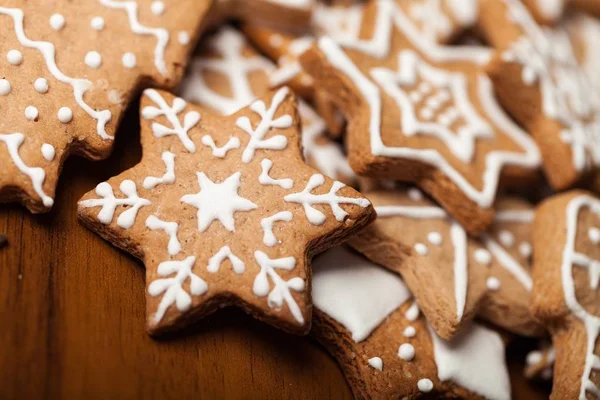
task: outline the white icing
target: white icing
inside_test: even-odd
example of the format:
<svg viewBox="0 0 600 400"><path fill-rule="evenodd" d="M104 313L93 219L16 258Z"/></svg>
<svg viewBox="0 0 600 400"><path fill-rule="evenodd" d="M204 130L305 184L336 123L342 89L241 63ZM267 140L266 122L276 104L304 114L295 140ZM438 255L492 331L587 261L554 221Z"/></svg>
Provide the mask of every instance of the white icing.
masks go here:
<svg viewBox="0 0 600 400"><path fill-rule="evenodd" d="M9 64L14 65L19 65L21 64L23 60L23 56L21 52L15 49L11 49L7 54L7 60Z"/></svg>
<svg viewBox="0 0 600 400"><path fill-rule="evenodd" d="M265 0L267 1L284 7L305 10L310 10L314 4L314 0Z"/></svg>
<svg viewBox="0 0 600 400"><path fill-rule="evenodd" d="M346 328L351 334L354 341L359 342L364 340L394 311L411 298L411 294L402 280L396 275L379 267L366 259L350 251L344 247L336 247L315 258L312 264L313 274L312 291L313 301L316 307Z"/></svg>
<svg viewBox="0 0 600 400"><path fill-rule="evenodd" d="M136 67L137 62L135 54L134 54L130 52L126 52L123 56L122 59L122 63L125 68L131 69Z"/></svg>
<svg viewBox="0 0 600 400"><path fill-rule="evenodd" d="M460 26L460 28L465 28L474 24L478 15L478 5L477 1L469 0L465 1L461 0L424 0L409 2L410 6L407 11L411 18L418 23L420 32L430 41L435 42L446 41L453 33L453 21L449 18L452 17ZM446 14L443 9L443 4L450 13L450 15Z"/></svg>
<svg viewBox="0 0 600 400"><path fill-rule="evenodd" d="M163 1L153 1L151 4L151 12L155 15L159 16L165 13L165 5Z"/></svg>
<svg viewBox="0 0 600 400"><path fill-rule="evenodd" d="M170 222L164 221L153 215L150 215L146 221L146 225L149 229L154 230L163 230L169 237L167 249L170 256L176 256L181 250L181 244L177 238L177 234L179 227L178 223L174 222Z"/></svg>
<svg viewBox="0 0 600 400"><path fill-rule="evenodd" d="M283 135L275 135L265 140L265 136L273 129L283 129L292 127L293 121L292 117L288 114L275 118L276 113L290 91L286 86L279 89L273 97L269 107L267 110L265 103L261 100L256 101L251 104L250 109L262 118L256 128L252 128L252 123L248 117L239 117L236 122L236 125L248 134L250 138L242 154L242 162L249 163L253 158L257 149L281 150L287 146L287 137Z"/></svg>
<svg viewBox="0 0 600 400"><path fill-rule="evenodd" d="M240 140L234 136L230 137L226 144L221 147L217 147L213 139L210 135L206 135L202 137L202 143L206 146L210 147L212 150L212 155L219 158L224 158L228 151L239 148L240 146Z"/></svg>
<svg viewBox="0 0 600 400"><path fill-rule="evenodd" d="M161 157L166 167L166 171L164 175L160 178L156 177L147 177L144 179L143 186L146 189L152 189L160 184L170 184L174 183L176 179L175 172L175 154L167 151L163 152Z"/></svg>
<svg viewBox="0 0 600 400"><path fill-rule="evenodd" d="M450 341L446 341L438 337L433 330L429 328L430 335L433 341L434 355L437 368L438 378L442 381L450 381L464 388L485 398L493 400L510 400L511 386L505 359L505 349L503 341L499 334L480 325L473 323L462 330Z"/></svg>
<svg viewBox="0 0 600 400"><path fill-rule="evenodd" d="M440 233L438 232L430 232L427 237L429 242L434 245L439 246L442 244L443 240L443 239Z"/></svg>
<svg viewBox="0 0 600 400"><path fill-rule="evenodd" d="M164 277L175 274L172 278L155 279L148 287L148 292L151 296L156 297L164 294L153 319L155 323L160 322L164 316L168 308L175 304L178 311L183 312L187 311L190 307L192 303L192 299L183 287L184 282L189 279L190 283L190 293L195 296L199 296L207 292L208 286L204 280L191 271L197 258L190 256L184 260L178 261L167 261L160 264L157 269L157 275Z"/></svg>
<svg viewBox="0 0 600 400"><path fill-rule="evenodd" d="M37 108L33 106L27 106L24 113L27 120L33 121L37 120L38 116L39 116L39 112Z"/></svg>
<svg viewBox="0 0 600 400"><path fill-rule="evenodd" d="M403 332L403 336L407 338L411 338L415 337L416 333L416 329L412 326L409 326L405 328Z"/></svg>
<svg viewBox="0 0 600 400"><path fill-rule="evenodd" d="M288 178L282 179L275 179L268 175L273 165L272 161L268 159L263 159L261 162L262 171L259 177L259 182L263 185L275 185L279 186L284 189L291 189L293 186L293 180Z"/></svg>
<svg viewBox="0 0 600 400"><path fill-rule="evenodd" d="M101 31L103 30L105 26L105 22L103 18L98 16L93 18L92 19L90 23L91 28L97 31Z"/></svg>
<svg viewBox="0 0 600 400"><path fill-rule="evenodd" d="M429 251L427 247L427 246L422 243L416 243L414 246L414 248L418 255L424 256L428 255Z"/></svg>
<svg viewBox="0 0 600 400"><path fill-rule="evenodd" d="M338 191L346 186L343 182L336 181L333 183L329 192L324 194L313 194L312 191L325 183L325 178L320 174L313 174L307 183L305 189L301 192L286 195L283 199L287 202L302 204L307 218L313 225L320 225L324 223L326 219L326 215L312 206L320 203L329 205L337 221L342 222L347 217L348 213L341 208L340 204L351 204L362 207L367 207L371 204L366 198L353 198L336 195Z"/></svg>
<svg viewBox="0 0 600 400"><path fill-rule="evenodd" d="M373 357L368 360L368 364L372 367L380 371L384 370L383 369L383 362L381 358L379 357Z"/></svg>
<svg viewBox="0 0 600 400"><path fill-rule="evenodd" d="M278 242L273 232L273 226L274 222L278 222L283 221L288 222L292 220L293 216L291 212L287 211L283 211L275 214L269 217L262 218L260 225L264 232L263 243L267 246L271 247L275 246Z"/></svg>
<svg viewBox="0 0 600 400"><path fill-rule="evenodd" d="M11 91L12 87L10 83L7 79L3 78L1 79L0 80L0 95L4 96L9 94Z"/></svg>
<svg viewBox="0 0 600 400"><path fill-rule="evenodd" d="M260 271L255 278L253 285L253 292L256 296L261 297L268 296L267 302L269 307L279 309L286 303L294 319L300 324L304 324L305 321L301 311L290 290L300 293L304 292L305 288L305 281L299 277L295 277L287 281L281 278L277 272L277 269L282 269L286 271L293 271L295 267L296 261L294 257L289 257L274 259L269 258L269 256L261 251L255 251L254 255L257 263L260 267ZM273 289L270 288L269 277L273 284Z"/></svg>
<svg viewBox="0 0 600 400"><path fill-rule="evenodd" d="M196 146L189 136L189 131L198 124L201 118L200 114L195 111L189 111L185 114L183 124L181 122L178 115L186 108L187 104L184 100L178 97L174 98L172 106L169 105L160 93L152 89L145 90L143 94L153 101L159 107L151 106L147 106L142 109L142 117L145 119L155 119L160 116L164 116L172 126L171 128L157 122L152 122L152 127L153 135L158 138L171 135L177 136L182 143L186 150L192 153L196 152Z"/></svg>
<svg viewBox="0 0 600 400"><path fill-rule="evenodd" d="M270 46L276 48L280 48L283 44L283 38L280 34L276 33L270 35L268 41Z"/></svg>
<svg viewBox="0 0 600 400"><path fill-rule="evenodd" d="M65 25L65 19L63 15L56 13L50 16L49 23L53 30L58 31L60 31Z"/></svg>
<svg viewBox="0 0 600 400"><path fill-rule="evenodd" d="M25 35L23 22L24 18L24 14L21 9L0 7L0 14L11 16L14 22L15 31L17 38L22 45L27 48L33 48L39 51L42 55L45 61L48 70L54 78L61 82L69 85L73 88L73 92L76 103L92 118L97 121L97 125L96 129L99 136L104 139L113 139L106 132L105 128L111 117L111 112L108 110L102 110L98 111L87 104L83 99L85 93L93 86L89 80L72 78L62 73L56 64L55 58L56 52L55 46L51 42L35 41L31 40Z"/></svg>
<svg viewBox="0 0 600 400"><path fill-rule="evenodd" d="M122 193L128 197L124 198L116 198L113 192L112 186L106 182L102 182L96 186L95 193L103 199L91 199L80 201L79 205L86 208L98 207L102 207L96 218L101 222L107 225L112 222L117 207L122 206L131 206L128 210L122 212L117 219L117 226L126 229L131 228L134 224L138 213L141 207L150 205L151 203L148 199L139 198L135 182L128 180L124 180L119 187Z"/></svg>
<svg viewBox="0 0 600 400"><path fill-rule="evenodd" d="M405 361L411 361L413 360L415 355L415 350L414 348L411 344L405 343L400 346L398 350L398 357Z"/></svg>
<svg viewBox="0 0 600 400"><path fill-rule="evenodd" d="M538 10L546 19L553 20L557 20L562 15L565 5L565 0L536 0L535 4L536 4Z"/></svg>
<svg viewBox="0 0 600 400"><path fill-rule="evenodd" d="M189 33L184 31L180 31L177 36L178 40L178 42L182 45L187 45L189 44L191 39Z"/></svg>
<svg viewBox="0 0 600 400"><path fill-rule="evenodd" d="M485 265L489 265L491 263L492 259L491 255L489 251L485 249L476 249L474 253L474 257L477 262Z"/></svg>
<svg viewBox="0 0 600 400"><path fill-rule="evenodd" d="M35 167L29 167L20 156L19 149L26 137L20 133L14 133L12 134L0 134L0 142L4 142L13 163L17 167L19 171L28 176L31 181L34 191L42 200L45 207L51 207L55 201L43 191L43 185L46 175L43 168Z"/></svg>
<svg viewBox="0 0 600 400"><path fill-rule="evenodd" d="M53 161L55 156L55 149L51 144L45 143L41 146L41 148L42 156L48 161Z"/></svg>
<svg viewBox="0 0 600 400"><path fill-rule="evenodd" d="M498 278L494 277L489 277L486 281L486 287L491 291L496 291L500 289L501 285L501 283Z"/></svg>
<svg viewBox="0 0 600 400"><path fill-rule="evenodd" d="M417 384L418 390L424 393L428 393L432 391L433 389L433 383L430 379L425 378L421 379L417 382Z"/></svg>
<svg viewBox="0 0 600 400"><path fill-rule="evenodd" d="M203 232L207 230L214 220L221 222L222 226L229 231L235 232L234 212L255 210L258 206L249 200L241 197L237 193L240 186L241 172L236 172L230 176L221 183L215 183L202 172L197 173L200 190L197 194L191 194L185 195L179 200L194 207L198 208L197 216L198 220L198 231Z"/></svg>
<svg viewBox="0 0 600 400"><path fill-rule="evenodd" d="M498 222L528 223L533 223L535 215L535 212L531 210L504 210L495 212L495 221Z"/></svg>
<svg viewBox="0 0 600 400"><path fill-rule="evenodd" d="M303 71L298 58L310 48L311 48L315 40L313 36L305 36L292 40L287 49L290 55L284 55L278 59L279 66L276 70L272 71L269 77L269 83L271 87L277 87L286 83L294 79Z"/></svg>
<svg viewBox="0 0 600 400"><path fill-rule="evenodd" d="M233 270L236 274L243 274L245 271L245 263L238 257L234 255L229 246L223 246L215 255L210 258L207 266L207 270L211 273L217 273L219 270L222 263L227 259L231 262Z"/></svg>
<svg viewBox="0 0 600 400"><path fill-rule="evenodd" d="M504 230L498 233L498 239L502 245L508 248L512 247L513 246L515 241L514 234L509 231Z"/></svg>
<svg viewBox="0 0 600 400"><path fill-rule="evenodd" d="M37 92L41 94L44 94L48 92L49 88L48 81L44 78L37 78L35 82L34 83L34 87Z"/></svg>
<svg viewBox="0 0 600 400"><path fill-rule="evenodd" d="M408 321L413 322L417 320L419 318L420 312L418 305L415 300L411 305L406 311L405 313L405 317Z"/></svg>
<svg viewBox="0 0 600 400"><path fill-rule="evenodd" d="M532 253L532 247L530 243L528 242L522 242L521 244L520 242L519 249L518 247L519 252L523 258L530 258L530 257Z"/></svg>
<svg viewBox="0 0 600 400"><path fill-rule="evenodd" d="M71 122L73 115L72 110L68 107L61 107L57 113L57 117L60 122L64 124Z"/></svg>
<svg viewBox="0 0 600 400"><path fill-rule="evenodd" d="M599 244L600 242L600 229L596 227L593 227L588 230L588 237L593 244Z"/></svg>

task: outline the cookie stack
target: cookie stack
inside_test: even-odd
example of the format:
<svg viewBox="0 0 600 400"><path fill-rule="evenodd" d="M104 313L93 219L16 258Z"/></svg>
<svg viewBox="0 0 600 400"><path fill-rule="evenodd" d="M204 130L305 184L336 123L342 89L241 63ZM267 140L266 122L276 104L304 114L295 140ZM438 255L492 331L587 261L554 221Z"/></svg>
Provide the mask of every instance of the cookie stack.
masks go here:
<svg viewBox="0 0 600 400"><path fill-rule="evenodd" d="M140 133L144 157L138 165L102 183L77 203L80 221L109 242L143 260L146 269L148 330L152 336L182 328L223 306L234 305L289 333L314 335L339 362L357 398L512 398L504 347L525 337L540 341L540 350L528 354L526 376L552 379L553 399L600 399L600 199L595 195L600 185L600 0L337 0L210 0L58 2L32 1L0 7L2 47L0 106L4 116L0 135L0 201L19 201L34 213L50 210L62 165L71 153L98 160L109 156L121 117L128 105L140 99Z"/></svg>

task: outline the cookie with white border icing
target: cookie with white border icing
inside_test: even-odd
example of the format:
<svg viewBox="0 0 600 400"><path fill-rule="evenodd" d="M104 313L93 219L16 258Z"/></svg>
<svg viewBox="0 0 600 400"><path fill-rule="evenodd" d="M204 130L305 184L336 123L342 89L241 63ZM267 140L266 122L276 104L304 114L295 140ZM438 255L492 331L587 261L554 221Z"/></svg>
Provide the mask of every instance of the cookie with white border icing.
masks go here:
<svg viewBox="0 0 600 400"><path fill-rule="evenodd" d="M338 361L357 399L443 398L478 399L510 399L511 388L504 356L504 344L500 335L489 329L477 324L466 326L459 336L449 342L438 337L415 309L410 292L399 277L385 270L343 247L338 247L327 252L315 259L313 269L313 296L315 308L315 316L312 333Z"/></svg>
<svg viewBox="0 0 600 400"><path fill-rule="evenodd" d="M303 163L298 130L299 124L295 100L288 88L280 88L229 117L216 116L167 93L154 90L145 90L141 105L141 137L144 156L138 165L99 185L80 200L77 213L84 224L114 245L143 260L146 267L148 328L152 335L182 326L228 304L235 304L273 325L294 333L306 333L310 327L311 310L310 293L310 260L312 256L342 241L369 222L375 216L368 200L352 189L317 172Z"/></svg>
<svg viewBox="0 0 600 400"><path fill-rule="evenodd" d="M72 152L94 160L106 158L112 149L114 135L124 110L142 88L152 84L162 87L173 87L180 79L189 54L200 32L201 24L211 0L192 1L182 0L168 2L147 0L129 1L104 0L84 2L31 0L24 2L13 1L0 6L1 65L0 84L0 107L2 114L0 131L0 202L20 201L32 212L47 212L54 203L55 188L63 163Z"/></svg>
<svg viewBox="0 0 600 400"><path fill-rule="evenodd" d="M493 221L493 206L500 179L508 183L529 177L540 161L538 149L530 137L506 116L496 101L491 81L483 71L492 54L485 48L438 46L424 39L408 17L393 1L372 1L365 9L358 39L321 38L315 47L301 55L301 62L322 89L328 91L349 121L347 139L350 164L359 175L412 182L432 196L473 234L481 233Z"/></svg>
<svg viewBox="0 0 600 400"><path fill-rule="evenodd" d="M497 54L488 69L499 99L507 109L532 135L540 148L546 176L553 189L562 190L579 183L590 174L597 173L600 163L600 93L594 89L587 76L579 66L566 28L562 25L551 28L538 26L527 9L517 0L483 0L481 4L481 28L488 40L497 50Z"/></svg>
<svg viewBox="0 0 600 400"><path fill-rule="evenodd" d="M191 66L180 88L180 93L184 99L197 103L210 110L223 115L229 115L241 108L248 105L259 96L267 92L271 86L276 88L271 79L276 69L273 63L259 55L239 31L225 25L213 35L205 39L198 54L191 60ZM328 176L351 185L354 181L354 174L348 163L340 145L326 138L325 122L305 101L299 101L299 112L302 123L302 142L303 152L308 164Z"/></svg>
<svg viewBox="0 0 600 400"><path fill-rule="evenodd" d="M376 263L401 274L413 293L430 324L441 337L449 339L458 333L465 323L477 315L482 318L515 333L532 336L540 335L544 331L535 321L529 311L529 293L532 285L528 270L531 247L528 242L532 212L531 207L517 200L507 200L501 203L496 219L489 232L484 233L480 240L469 238L464 228L445 211L427 198L417 188L365 192L375 207L378 217L375 222L350 240L350 245Z"/></svg>
<svg viewBox="0 0 600 400"><path fill-rule="evenodd" d="M280 26L293 30L300 30L304 29L309 25L312 13L316 0L215 0L214 4L207 18L210 26L217 26L230 19L264 23Z"/></svg>
<svg viewBox="0 0 600 400"><path fill-rule="evenodd" d="M533 234L534 245L532 313L546 324L551 332L555 353L552 399L600 399L600 287L600 199L585 191L572 191L546 199L536 211Z"/></svg>

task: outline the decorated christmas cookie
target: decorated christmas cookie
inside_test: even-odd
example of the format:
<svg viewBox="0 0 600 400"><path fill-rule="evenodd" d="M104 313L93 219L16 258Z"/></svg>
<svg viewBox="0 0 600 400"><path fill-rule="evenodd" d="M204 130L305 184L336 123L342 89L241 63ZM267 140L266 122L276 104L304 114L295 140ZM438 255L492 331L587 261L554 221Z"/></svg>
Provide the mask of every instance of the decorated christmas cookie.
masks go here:
<svg viewBox="0 0 600 400"><path fill-rule="evenodd" d="M313 268L313 297L316 310L312 333L336 357L357 399L397 399L426 397L431 398L492 399L510 399L511 386L504 358L504 344L501 337L496 332L477 324L466 325L459 336L448 342L438 337L416 310L411 294L400 278L342 247L338 247L327 252L316 259Z"/></svg>
<svg viewBox="0 0 600 400"><path fill-rule="evenodd" d="M372 1L365 9L358 39L339 38L335 40L326 37L319 39L317 45L301 56L302 65L322 89L328 91L349 121L347 139L351 167L360 175L413 182L433 197L472 234L481 233L493 220L493 205L500 177L509 183L521 180L540 164L539 153L532 139L507 117L496 102L491 82L483 70L492 55L487 49L470 47L442 47L425 40L405 12L392 1Z"/></svg>
<svg viewBox="0 0 600 400"><path fill-rule="evenodd" d="M267 92L271 86L280 86L270 80L277 69L273 64L259 55L246 41L241 33L230 27L224 27L204 41L201 51L192 61L190 70L181 87L182 97L222 115L229 115L248 105L259 96ZM325 137L325 121L306 103L300 100L299 109L302 126L302 143L304 155L308 163L327 176L349 183L354 182L354 175L340 146Z"/></svg>
<svg viewBox="0 0 600 400"><path fill-rule="evenodd" d="M206 0L191 1L179 0L169 2L144 0L132 1L103 0L83 2L30 0L18 2L13 6L0 6L1 67L0 82L0 108L3 112L0 127L0 202L20 201L33 212L46 212L53 206L55 188L61 168L68 155L74 153L96 160L107 157L113 145L113 137L124 110L142 86L152 84L170 88L179 81L191 49L198 35L204 15L212 1Z"/></svg>
<svg viewBox="0 0 600 400"><path fill-rule="evenodd" d="M529 311L529 294L532 284L528 270L531 247L529 242L530 226L533 215L530 207L516 200L506 200L501 203L495 221L489 232L483 234L481 240L469 238L465 230L442 209L426 198L419 190L414 188L369 192L367 196L373 203L378 214L376 222L350 240L351 245L374 262L401 274L410 288L433 329L442 337L448 339L454 336L467 321L477 315L510 331L526 335L539 335L543 330L533 319Z"/></svg>
<svg viewBox="0 0 600 400"><path fill-rule="evenodd" d="M208 17L210 25L218 25L229 19L238 19L246 21L257 22L277 25L293 30L304 29L309 25L312 13L316 0L214 0L214 4Z"/></svg>
<svg viewBox="0 0 600 400"><path fill-rule="evenodd" d="M578 64L572 44L565 27L543 28L537 25L525 7L517 0L483 0L481 4L481 26L488 39L499 51L488 69L500 99L511 114L533 135L541 150L546 177L555 189L565 189L577 183L588 174L597 171L600 164L600 96Z"/></svg>
<svg viewBox="0 0 600 400"><path fill-rule="evenodd" d="M308 263L312 255L338 243L361 228L373 218L374 212L368 201L351 188L330 179L304 165L299 144L299 122L293 96L287 88L281 88L228 117L217 117L204 109L188 105L184 100L161 91L147 90L142 98L141 119L143 158L139 165L99 185L79 202L78 214L84 224L115 245L142 259L147 270L147 307L148 329L152 333L176 328L228 304L235 304L266 321L291 332L306 333L310 327L311 312L310 293L311 274Z"/></svg>
<svg viewBox="0 0 600 400"><path fill-rule="evenodd" d="M552 399L600 399L600 347L599 343L600 323L600 200L586 191L573 191L550 198L541 204L536 213L533 235L534 254L532 311L538 318L546 323L551 333L555 352L554 374Z"/></svg>

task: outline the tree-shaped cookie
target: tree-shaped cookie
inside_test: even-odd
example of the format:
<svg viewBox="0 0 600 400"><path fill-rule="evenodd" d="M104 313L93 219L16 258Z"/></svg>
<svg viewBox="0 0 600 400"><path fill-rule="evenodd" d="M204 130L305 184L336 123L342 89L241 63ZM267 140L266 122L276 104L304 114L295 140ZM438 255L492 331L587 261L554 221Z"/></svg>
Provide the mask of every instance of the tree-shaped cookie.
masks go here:
<svg viewBox="0 0 600 400"><path fill-rule="evenodd" d="M413 398L510 399L511 388L504 356L504 342L499 334L476 323L465 327L459 336L448 342L437 336L429 326L426 320L417 312L409 290L400 278L342 247L327 252L315 260L313 270L313 296L315 307L315 319L312 334L331 352L341 366L356 398L365 399L396 399Z"/></svg>
<svg viewBox="0 0 600 400"><path fill-rule="evenodd" d="M538 26L526 8L518 0L483 0L481 4L481 28L488 40L497 50L496 56L490 64L488 70L500 100L510 113L532 134L541 151L545 173L551 186L558 190L569 188L590 174L596 173L600 164L600 93L596 91L577 61L572 43L564 26L551 28Z"/></svg>
<svg viewBox="0 0 600 400"><path fill-rule="evenodd" d="M311 256L343 240L369 222L375 214L369 202L354 190L324 176L304 165L299 144L299 124L293 96L287 88L282 88L228 117L216 116L165 92L147 90L141 101L143 159L139 165L99 185L79 202L79 216L86 225L109 241L143 260L147 270L147 315L149 332L155 333L182 325L228 304L236 304L265 321L292 332L307 333L311 316L309 263Z"/></svg>
<svg viewBox="0 0 600 400"><path fill-rule="evenodd" d="M533 271L534 284L532 302L532 310L536 317L545 322L550 330L555 351L554 374L552 399L600 399L600 346L599 342L600 324L600 199L585 191L573 191L547 199L541 204L536 212L533 235L534 256Z"/></svg>
<svg viewBox="0 0 600 400"><path fill-rule="evenodd" d="M320 38L317 46L300 56L303 66L321 88L328 91L349 121L347 139L350 164L357 174L383 179L392 179L414 182L433 197L473 234L482 232L493 220L493 205L500 177L506 178L507 183L528 176L539 164L539 153L532 139L509 119L496 102L491 82L484 72L484 67L492 55L487 49L468 47L442 47L425 40L403 10L392 1L371 1L365 9L358 39L340 39Z"/></svg>
<svg viewBox="0 0 600 400"><path fill-rule="evenodd" d="M199 53L191 62L191 67L181 86L180 92L183 98L201 105L222 115L229 115L241 108L248 105L257 97L267 92L269 88L279 86L279 81L275 86L270 78L275 66L269 61L258 54L246 41L243 35L233 28L225 26L204 41ZM299 112L302 123L302 140L303 152L308 164L328 176L351 184L354 180L354 175L340 146L325 137L326 129L324 120L304 101L299 101Z"/></svg>
<svg viewBox="0 0 600 400"><path fill-rule="evenodd" d="M445 211L423 196L419 189L407 189L367 192L378 214L378 218L372 225L351 239L351 245L374 262L401 274L413 293L430 324L441 337L448 339L454 336L467 321L476 315L510 331L526 335L539 335L542 331L529 312L529 293L532 285L528 270L528 259L531 253L528 241L531 208L517 201L507 201L499 212L490 232L484 234L480 240L469 238L461 225L450 217Z"/></svg>
<svg viewBox="0 0 600 400"><path fill-rule="evenodd" d="M200 32L200 25L212 0L179 0L167 2L146 0L130 1L99 0L95 1L58 1L31 0L13 2L0 6L0 29L2 62L0 78L0 106L3 116L0 126L0 202L20 201L32 212L47 212L53 204L55 188L61 168L68 155L74 153L96 160L108 156L113 144L113 137L124 110L142 86L152 84L163 87L172 87L179 81L192 46Z"/></svg>

